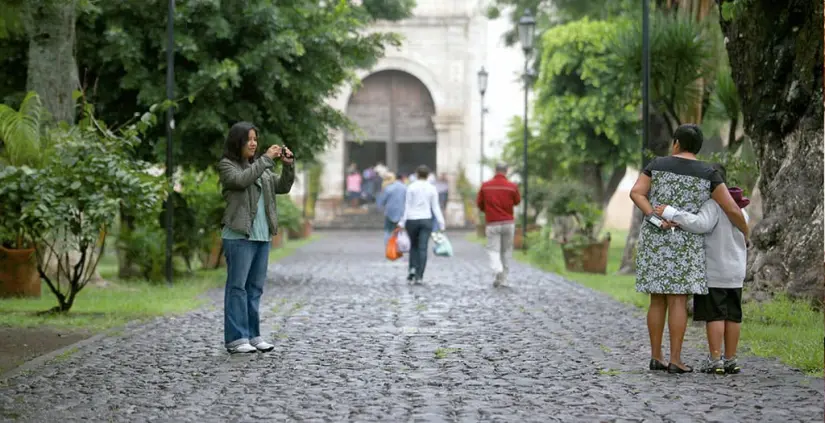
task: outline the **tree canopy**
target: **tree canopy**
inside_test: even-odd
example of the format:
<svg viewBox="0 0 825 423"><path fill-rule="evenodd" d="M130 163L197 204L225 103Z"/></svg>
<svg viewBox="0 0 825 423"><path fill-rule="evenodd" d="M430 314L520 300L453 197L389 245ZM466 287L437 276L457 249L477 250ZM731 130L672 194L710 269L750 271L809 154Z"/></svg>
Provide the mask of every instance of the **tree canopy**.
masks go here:
<svg viewBox="0 0 825 423"><path fill-rule="evenodd" d="M322 2L307 0L251 0L242 3L213 0L191 2L178 2L175 14L175 109L174 154L176 163L198 167L209 166L220 156L226 131L233 122L243 120L254 122L260 128L262 144L287 144L299 158L309 158L327 145L330 130L349 128L351 123L344 114L325 103L341 86L352 81L357 68L370 66L383 55L386 47L400 43L397 35L365 31L375 19L402 19L410 14L415 1L409 0L351 2L345 0ZM150 109L157 112L166 107L166 1L152 0L147 2L97 2L86 6L78 17L76 54L80 78L87 100L95 105L98 118L116 126L134 120ZM155 125L137 151L140 159L156 161L165 149L164 125ZM8 82L0 91L5 100L22 98L20 81L25 81L25 67L4 67ZM25 57L25 43L13 36L0 43L0 51L7 52L9 57Z"/></svg>
<svg viewBox="0 0 825 423"><path fill-rule="evenodd" d="M621 25L617 23L584 19L548 29L541 39L543 55L538 79L535 84L536 94L535 118L540 135L530 139L528 147L532 174L548 178L552 176L573 176L588 183L592 187L596 202L606 204L624 174L627 166L638 161L639 150L639 137L637 133L639 95L626 95L621 79L614 76L619 58L610 52L605 40L613 36ZM521 140L515 137L508 149L510 155L520 152Z"/></svg>

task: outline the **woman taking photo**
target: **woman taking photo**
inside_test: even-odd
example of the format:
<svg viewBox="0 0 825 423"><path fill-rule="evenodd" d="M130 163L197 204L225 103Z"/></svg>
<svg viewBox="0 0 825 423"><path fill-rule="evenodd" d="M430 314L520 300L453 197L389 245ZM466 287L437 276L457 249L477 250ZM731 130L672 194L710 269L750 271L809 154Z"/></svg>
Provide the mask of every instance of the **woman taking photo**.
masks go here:
<svg viewBox="0 0 825 423"><path fill-rule="evenodd" d="M703 135L700 128L693 124L685 124L678 127L674 134L671 156L656 158L642 171L629 196L645 216L641 229L636 254L636 291L650 294L650 305L647 316L647 323L651 346L650 370L665 370L671 373L689 373L693 369L681 362L681 349L687 325L687 296L693 294L707 294L704 236L679 230L670 222L663 221L654 214L654 206L678 203L680 208L697 213L706 200L712 198L720 205L732 223L748 237L748 226L740 209L732 198L719 173L708 164L697 159L696 154L702 149ZM666 316L670 339L670 362L663 361L662 340Z"/></svg>
<svg viewBox="0 0 825 423"><path fill-rule="evenodd" d="M224 330L225 346L230 353L247 353L271 351L275 346L262 339L260 331L259 304L266 278L271 239L278 231L276 194L288 194L294 181L293 155L287 148L273 145L255 160L258 143L258 130L249 122L239 122L232 126L226 139L223 156L218 165L219 177L226 206L222 220L222 237L227 266L227 276L224 301ZM277 176L272 171L277 159L283 163L281 175Z"/></svg>

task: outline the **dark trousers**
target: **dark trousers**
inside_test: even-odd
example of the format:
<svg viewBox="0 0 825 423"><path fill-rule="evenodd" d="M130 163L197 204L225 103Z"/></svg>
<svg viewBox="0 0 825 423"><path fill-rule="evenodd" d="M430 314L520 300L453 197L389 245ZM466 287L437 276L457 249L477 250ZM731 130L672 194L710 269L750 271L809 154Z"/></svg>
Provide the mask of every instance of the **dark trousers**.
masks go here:
<svg viewBox="0 0 825 423"><path fill-rule="evenodd" d="M421 280L423 276L427 261L429 240L433 229L433 224L431 219L422 219L418 220L408 220L405 224L405 229L409 236L411 246L409 256L409 269L410 273L415 272L415 278Z"/></svg>

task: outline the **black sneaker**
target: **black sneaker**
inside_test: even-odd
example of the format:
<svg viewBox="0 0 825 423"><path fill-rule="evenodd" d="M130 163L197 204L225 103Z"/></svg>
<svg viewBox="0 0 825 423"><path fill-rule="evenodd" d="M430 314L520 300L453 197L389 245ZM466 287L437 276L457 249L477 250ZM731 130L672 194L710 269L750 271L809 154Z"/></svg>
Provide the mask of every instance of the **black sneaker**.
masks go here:
<svg viewBox="0 0 825 423"><path fill-rule="evenodd" d="M739 365L735 356L731 358L724 360L724 372L727 374L736 374L740 373L741 369Z"/></svg>
<svg viewBox="0 0 825 423"><path fill-rule="evenodd" d="M407 277L407 281L410 282L414 282L416 275L415 271L414 269L410 269Z"/></svg>
<svg viewBox="0 0 825 423"><path fill-rule="evenodd" d="M726 373L724 368L725 364L721 358L717 359L714 359L709 355L706 360L701 367L701 372L711 374L716 374L720 375Z"/></svg>

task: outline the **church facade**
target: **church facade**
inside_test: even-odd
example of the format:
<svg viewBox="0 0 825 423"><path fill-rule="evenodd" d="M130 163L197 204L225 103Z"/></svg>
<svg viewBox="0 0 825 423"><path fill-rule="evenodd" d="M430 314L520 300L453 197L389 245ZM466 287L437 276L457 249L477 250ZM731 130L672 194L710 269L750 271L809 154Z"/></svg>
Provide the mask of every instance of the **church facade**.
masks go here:
<svg viewBox="0 0 825 423"><path fill-rule="evenodd" d="M482 104L476 75L483 65L489 74L485 103L489 110L485 117L484 157L497 157L511 116L523 114L523 89L519 81L523 60L521 49L504 47L502 36L509 24L505 18L490 22L484 15L485 2L477 0L418 0L413 17L400 22L377 23L372 30L397 32L403 36L401 48L388 48L385 56L371 69L361 71L359 87L345 86L336 97L329 99L330 104L346 113L361 129L358 133L334 132L329 147L320 159L323 164L320 195L315 207L315 221L320 224L330 221L342 212L346 190L346 176L348 169L356 168L360 171L380 163L397 174L409 175L419 165L426 164L438 175L446 176L450 187L445 216L450 226L464 225L466 216L455 184L462 171L473 186L493 175L489 167L481 175L481 122ZM300 197L304 189L297 185L293 195Z"/></svg>

